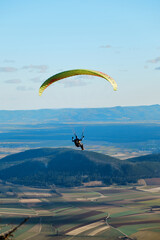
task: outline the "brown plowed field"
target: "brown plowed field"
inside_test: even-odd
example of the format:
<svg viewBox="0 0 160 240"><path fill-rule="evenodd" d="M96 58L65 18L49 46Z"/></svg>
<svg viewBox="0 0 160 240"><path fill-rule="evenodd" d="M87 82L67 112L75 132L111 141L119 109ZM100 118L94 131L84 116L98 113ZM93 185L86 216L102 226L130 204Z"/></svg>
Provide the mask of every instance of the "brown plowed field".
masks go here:
<svg viewBox="0 0 160 240"><path fill-rule="evenodd" d="M119 226L130 225L145 224L160 223L160 220L151 220L147 221L148 220L144 221L137 221L129 222L115 223L114 223L110 225L116 228L121 227Z"/></svg>

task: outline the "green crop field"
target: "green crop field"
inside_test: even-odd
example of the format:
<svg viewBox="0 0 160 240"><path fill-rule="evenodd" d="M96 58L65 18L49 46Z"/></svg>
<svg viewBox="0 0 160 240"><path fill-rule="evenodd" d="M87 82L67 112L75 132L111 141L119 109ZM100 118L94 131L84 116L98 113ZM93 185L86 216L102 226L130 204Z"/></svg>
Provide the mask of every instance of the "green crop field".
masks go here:
<svg viewBox="0 0 160 240"><path fill-rule="evenodd" d="M28 216L29 220L17 229L14 233L12 238L19 240L40 240L44 239L69 240L116 240L126 235L137 240L144 240L160 239L160 208L159 193L155 193L151 196L151 192L145 192L132 187L119 187L115 186L111 187L95 187L84 188L86 187L65 189L62 188L56 189L57 193L49 189L43 189L33 188L17 185L0 183L0 186L2 190L0 197L0 233L3 233L17 226ZM12 192L12 194L7 193Z"/></svg>

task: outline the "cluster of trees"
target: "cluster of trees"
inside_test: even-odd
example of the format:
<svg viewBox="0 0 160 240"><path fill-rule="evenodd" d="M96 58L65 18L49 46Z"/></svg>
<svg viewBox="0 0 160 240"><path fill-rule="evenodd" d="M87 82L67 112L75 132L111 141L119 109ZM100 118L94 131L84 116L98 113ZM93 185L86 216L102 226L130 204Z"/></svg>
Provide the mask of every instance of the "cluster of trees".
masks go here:
<svg viewBox="0 0 160 240"><path fill-rule="evenodd" d="M92 152L82 151L77 151L66 149L36 149L38 150L27 151L23 153L8 157L3 160L5 164L8 162L8 168L0 170L0 179L9 181L15 183L32 186L39 186L46 187L54 184L58 186L72 187L79 186L86 182L95 181L101 181L107 185L115 184L120 185L125 185L131 183L136 183L139 179L152 178L156 178L160 177L160 154L140 157L141 158L130 159L123 161L105 155ZM15 163L12 167L10 161L13 165L13 159Z"/></svg>
<svg viewBox="0 0 160 240"><path fill-rule="evenodd" d="M100 167L99 170L97 167L96 171L90 170L92 171L86 170L88 171L72 171L72 170L65 172L67 171L55 171L51 170L47 171L39 171L33 172L35 173L31 175L21 174L21 176L3 176L3 179L16 183L25 185L46 187L51 185L54 184L58 186L73 187L77 186L81 186L83 183L91 181L102 181L104 184L109 185L115 184L120 185L124 185L132 183L136 183L140 178L145 178L160 177L160 173L156 174L155 175L155 171L150 171L151 167L147 166L147 169L141 169L140 170L139 165L133 166L135 167L130 167L130 165L126 165L128 166L121 166L121 168L117 170L113 169L112 168L111 172L105 171L105 169ZM160 168L160 163L159 165L159 170ZM152 168L153 170L153 166L152 164Z"/></svg>

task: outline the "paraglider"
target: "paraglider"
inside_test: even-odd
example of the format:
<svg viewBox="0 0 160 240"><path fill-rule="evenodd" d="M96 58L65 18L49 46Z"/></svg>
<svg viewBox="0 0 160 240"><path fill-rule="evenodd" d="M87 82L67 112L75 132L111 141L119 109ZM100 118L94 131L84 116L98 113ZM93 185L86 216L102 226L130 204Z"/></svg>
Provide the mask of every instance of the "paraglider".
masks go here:
<svg viewBox="0 0 160 240"><path fill-rule="evenodd" d="M76 147L81 147L82 150L84 150L83 142L82 144L81 141L83 140L84 136L82 135L83 136L79 139L75 133L75 137L76 138L72 137L72 142L74 142Z"/></svg>
<svg viewBox="0 0 160 240"><path fill-rule="evenodd" d="M110 82L113 87L113 88L116 92L117 88L117 85L114 79L109 76L106 74L98 71L83 69L73 69L75 70L70 70L62 72L59 73L54 75L49 78L40 86L39 91L39 95L41 96L44 90L50 85L55 82L65 78L74 76L79 75L90 75L103 78L109 82Z"/></svg>
<svg viewBox="0 0 160 240"><path fill-rule="evenodd" d="M89 75L93 76L100 77L108 81L112 86L115 91L117 90L117 84L114 79L109 76L106 74L99 71L83 69L73 69L75 70L70 70L61 72L54 75L49 78L40 86L39 91L39 95L41 96L44 90L50 85L55 82L63 79L66 78L78 75ZM76 147L81 147L82 150L84 150L83 142L82 144L81 142L84 137L82 134L82 137L80 139L78 138L76 134L75 133L75 137L76 138L72 137L72 142L74 142Z"/></svg>

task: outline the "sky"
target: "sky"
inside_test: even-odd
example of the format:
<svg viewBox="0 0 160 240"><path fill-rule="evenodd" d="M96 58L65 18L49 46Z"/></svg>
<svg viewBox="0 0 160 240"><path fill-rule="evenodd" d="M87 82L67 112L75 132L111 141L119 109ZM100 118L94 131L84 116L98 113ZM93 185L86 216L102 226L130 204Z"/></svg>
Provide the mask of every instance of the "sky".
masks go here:
<svg viewBox="0 0 160 240"><path fill-rule="evenodd" d="M159 90L160 88L160 30L159 26L160 20L160 0L111 0L8 0L0 0L0 82L1 86L0 103L0 110L20 110L48 108L95 108L121 106L134 106L160 104ZM49 86L40 97L38 94L39 88L46 79L59 72L74 69L83 69L98 70L109 75L117 82L118 90L114 92L111 84L101 78L85 76L77 76L59 81Z"/></svg>

